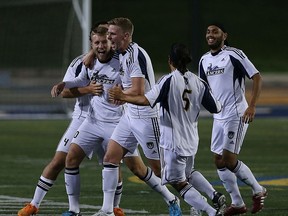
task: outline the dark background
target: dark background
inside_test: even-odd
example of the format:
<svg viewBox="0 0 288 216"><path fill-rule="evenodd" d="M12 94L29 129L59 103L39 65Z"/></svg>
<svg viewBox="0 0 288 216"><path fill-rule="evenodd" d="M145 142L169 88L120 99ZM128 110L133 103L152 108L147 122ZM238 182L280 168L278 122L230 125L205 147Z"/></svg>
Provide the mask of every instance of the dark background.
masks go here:
<svg viewBox="0 0 288 216"><path fill-rule="evenodd" d="M105 20L120 16L127 17L131 19L135 26L135 30L133 39L148 52L152 60L156 72L168 70L167 63L168 51L172 42L183 42L191 48L194 60L192 69L197 69L198 61L202 54L208 50L205 40L205 32L208 23L218 21L224 24L228 32L230 45L242 49L250 59L261 72L281 72L285 73L288 69L286 63L288 55L287 50L287 13L288 1L254 0L246 0L242 1L236 0L180 0L176 1L170 0L141 0L94 0L92 4L92 23L101 20ZM0 71L12 68L51 68L56 69L65 68L73 58L81 54L81 32L79 23L74 13L71 1L27 0L0 0Z"/></svg>

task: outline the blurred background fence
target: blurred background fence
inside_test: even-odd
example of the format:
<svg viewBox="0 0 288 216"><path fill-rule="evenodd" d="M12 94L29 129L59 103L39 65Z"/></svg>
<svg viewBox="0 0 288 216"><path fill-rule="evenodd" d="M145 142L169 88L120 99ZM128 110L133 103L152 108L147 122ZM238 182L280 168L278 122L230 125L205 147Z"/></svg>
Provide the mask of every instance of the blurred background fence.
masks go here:
<svg viewBox="0 0 288 216"><path fill-rule="evenodd" d="M214 21L222 22L228 30L230 44L243 50L262 73L264 78L263 92L260 101L260 106L281 106L284 113L287 112L287 82L288 70L287 61L288 57L286 41L288 31L286 27L288 19L287 14L288 2L265 0L242 1L230 0L178 0L154 1L113 0L109 1L99 0L92 0L92 23L101 20L108 20L114 17L122 16L130 18L135 25L134 40L147 50L151 57L157 77L168 72L167 61L167 54L171 43L178 41L185 43L191 48L194 60L191 69L196 72L199 58L208 50L205 41L205 33L207 24ZM71 0L0 0L0 118L24 118L28 117L41 118L66 118L72 107L74 100L54 99L50 98L50 89L56 83L61 81L68 65L74 58L82 53L82 31ZM85 0L79 0L80 5Z"/></svg>

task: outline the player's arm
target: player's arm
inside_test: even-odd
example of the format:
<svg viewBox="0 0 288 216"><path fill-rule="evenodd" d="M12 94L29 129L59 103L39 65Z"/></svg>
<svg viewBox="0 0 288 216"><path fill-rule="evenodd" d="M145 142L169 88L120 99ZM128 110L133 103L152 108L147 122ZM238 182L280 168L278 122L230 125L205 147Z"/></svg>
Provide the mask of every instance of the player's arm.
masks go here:
<svg viewBox="0 0 288 216"><path fill-rule="evenodd" d="M92 82L90 82L90 84L84 87L76 87L68 89L69 88L63 88L65 89L61 92L61 96L64 98L71 98L80 97L87 94L92 94L98 96L102 94L103 92L103 85L98 83Z"/></svg>
<svg viewBox="0 0 288 216"><path fill-rule="evenodd" d="M83 58L83 62L86 67L88 68L92 68L94 63L95 57L96 57L94 51L93 53L93 49L91 49Z"/></svg>
<svg viewBox="0 0 288 216"><path fill-rule="evenodd" d="M99 96L100 95L103 93L103 85L98 83L92 82L91 81L89 85L83 87L65 88L66 85L69 84L68 80L66 84L66 82L61 82L53 86L51 90L51 96L53 97L57 97L60 93L63 98L72 98L82 96L86 94L91 94Z"/></svg>
<svg viewBox="0 0 288 216"><path fill-rule="evenodd" d="M145 85L145 79L141 77L133 77L131 78L132 86L128 89L124 90L125 95L126 94L133 95L137 96L135 95L144 95Z"/></svg>
<svg viewBox="0 0 288 216"><path fill-rule="evenodd" d="M244 113L243 117L243 121L246 123L252 122L255 116L256 110L256 104L259 98L261 90L262 83L262 79L260 73L256 73L252 78L253 82L252 89L251 98L249 102L248 107Z"/></svg>
<svg viewBox="0 0 288 216"><path fill-rule="evenodd" d="M205 109L209 111L211 113L218 113L222 110L222 106L220 102L216 99L211 91L210 86L209 88L208 84L204 81L201 82L203 83L205 88L203 96L201 103Z"/></svg>
<svg viewBox="0 0 288 216"><path fill-rule="evenodd" d="M121 86L117 85L119 86L112 87L114 88L109 89L109 96L110 100L119 100L134 104L139 105L144 105L142 106L150 105L149 101L147 99L144 95L138 95L128 94L126 90L125 94L122 90Z"/></svg>

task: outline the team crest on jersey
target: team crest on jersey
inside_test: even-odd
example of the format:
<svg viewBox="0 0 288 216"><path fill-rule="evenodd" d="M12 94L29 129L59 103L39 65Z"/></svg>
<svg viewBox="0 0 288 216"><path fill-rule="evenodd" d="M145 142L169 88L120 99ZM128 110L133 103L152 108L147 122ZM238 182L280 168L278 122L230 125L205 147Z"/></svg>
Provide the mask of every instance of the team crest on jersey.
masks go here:
<svg viewBox="0 0 288 216"><path fill-rule="evenodd" d="M233 131L229 131L228 134L228 138L231 139L234 137L235 133Z"/></svg>
<svg viewBox="0 0 288 216"><path fill-rule="evenodd" d="M207 68L207 73L206 71L207 76L222 74L224 73L224 68L219 68L218 66L214 66L214 68L211 63L210 63L208 67Z"/></svg>
<svg viewBox="0 0 288 216"><path fill-rule="evenodd" d="M99 74L99 71L95 70L97 71L93 71L91 78L92 81L96 81L97 83L106 84L113 84L115 81L116 80L110 79L109 78L107 75L103 74Z"/></svg>
<svg viewBox="0 0 288 216"><path fill-rule="evenodd" d="M154 147L154 143L152 142L147 142L146 144L148 148L149 149L153 149Z"/></svg>

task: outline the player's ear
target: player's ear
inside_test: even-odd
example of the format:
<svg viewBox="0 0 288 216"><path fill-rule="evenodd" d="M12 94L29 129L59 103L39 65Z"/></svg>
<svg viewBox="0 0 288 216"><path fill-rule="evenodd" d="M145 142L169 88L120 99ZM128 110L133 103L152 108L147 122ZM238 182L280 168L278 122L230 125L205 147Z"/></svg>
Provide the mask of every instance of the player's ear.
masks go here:
<svg viewBox="0 0 288 216"><path fill-rule="evenodd" d="M125 38L127 39L131 37L131 34L129 32L125 32L124 35Z"/></svg>
<svg viewBox="0 0 288 216"><path fill-rule="evenodd" d="M225 41L228 37L228 33L224 33L223 36L223 41Z"/></svg>

